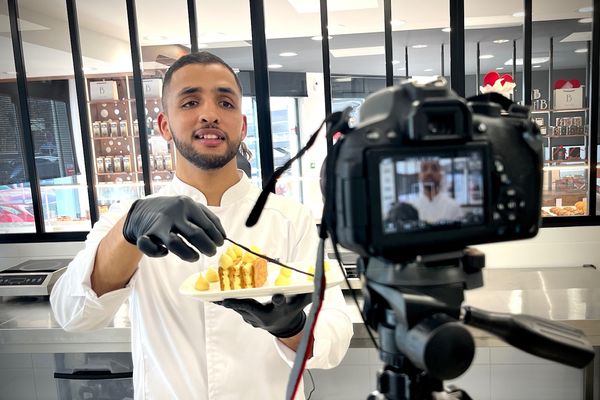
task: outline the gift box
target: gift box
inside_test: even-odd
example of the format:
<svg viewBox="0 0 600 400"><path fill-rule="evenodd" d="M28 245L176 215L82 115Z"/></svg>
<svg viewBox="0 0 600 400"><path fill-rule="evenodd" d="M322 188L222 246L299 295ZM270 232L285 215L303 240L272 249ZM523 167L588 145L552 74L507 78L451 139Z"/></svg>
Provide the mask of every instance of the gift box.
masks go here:
<svg viewBox="0 0 600 400"><path fill-rule="evenodd" d="M118 96L117 83L114 81L101 81L99 82L90 82L90 93L89 91L90 100L118 100Z"/></svg>
<svg viewBox="0 0 600 400"><path fill-rule="evenodd" d="M558 110L565 109L574 109L583 107L583 89L581 86L579 81L575 79L569 80L564 80L562 79L555 82L554 87L554 109Z"/></svg>
<svg viewBox="0 0 600 400"><path fill-rule="evenodd" d="M579 87L580 88L562 89L554 89L554 109L558 110L567 109L577 109L583 107L583 88Z"/></svg>
<svg viewBox="0 0 600 400"><path fill-rule="evenodd" d="M145 99L152 99L161 98L162 94L162 79L158 78L147 78L149 79L143 79L144 95Z"/></svg>

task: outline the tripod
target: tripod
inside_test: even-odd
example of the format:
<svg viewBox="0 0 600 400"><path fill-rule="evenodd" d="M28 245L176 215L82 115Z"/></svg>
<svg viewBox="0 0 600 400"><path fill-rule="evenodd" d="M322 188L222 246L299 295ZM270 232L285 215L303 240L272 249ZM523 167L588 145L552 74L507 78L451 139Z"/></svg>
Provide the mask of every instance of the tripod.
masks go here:
<svg viewBox="0 0 600 400"><path fill-rule="evenodd" d="M357 265L363 283L362 290L365 302L362 312L367 324L378 331L379 341L379 355L384 364L383 370L378 373L378 390L369 395L368 400L411 400L470 399L467 393L459 389L449 392L444 391L443 381L460 376L468 369L473 359L475 346L473 338L464 325L469 325L491 332L508 343L531 354L572 366L582 368L593 359L594 351L581 331L564 324L531 316L493 313L462 305L465 290L481 287L483 283L481 271L485 263L483 254L473 249L465 249L459 252L429 255L404 263L393 264L383 260L374 258L359 259Z"/></svg>

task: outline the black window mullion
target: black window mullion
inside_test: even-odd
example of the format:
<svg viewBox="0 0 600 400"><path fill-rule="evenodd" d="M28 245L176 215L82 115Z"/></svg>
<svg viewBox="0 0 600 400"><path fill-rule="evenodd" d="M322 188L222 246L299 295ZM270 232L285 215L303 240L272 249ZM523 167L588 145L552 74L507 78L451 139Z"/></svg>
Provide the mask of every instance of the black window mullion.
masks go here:
<svg viewBox="0 0 600 400"><path fill-rule="evenodd" d="M590 146L589 153L589 164L590 168L589 179L589 196L588 209L590 215L595 215L597 205L596 190L597 183L598 141L598 136L600 133L600 54L600 0L594 0L593 7L592 47L591 52L591 77L589 99L590 124L589 137L589 142Z"/></svg>
<svg viewBox="0 0 600 400"><path fill-rule="evenodd" d="M28 103L28 98L27 82L22 43L22 40L18 26L19 17L17 0L8 0L8 8L13 51L15 65L19 107L16 109L19 111L22 136L20 139L22 140L25 164L24 166L30 183L30 187L36 232L41 233L45 233L44 219L42 207L41 192L38 178L35 160L35 150L30 122L30 117Z"/></svg>
<svg viewBox="0 0 600 400"><path fill-rule="evenodd" d="M322 49L322 60L324 84L325 110L325 115L328 116L332 113L332 100L331 77L331 70L329 48L328 19L328 15L327 0L320 0L321 39ZM333 145L333 138L326 138L327 148L327 154L328 154Z"/></svg>
<svg viewBox="0 0 600 400"><path fill-rule="evenodd" d="M524 10L525 16L524 14L523 35L524 43L523 66L523 91L522 104L530 106L532 104L531 99L532 77L532 0L523 0Z"/></svg>
<svg viewBox="0 0 600 400"><path fill-rule="evenodd" d="M197 24L195 0L187 0L188 12L188 16L190 36L191 50L192 53L198 52L198 41Z"/></svg>
<svg viewBox="0 0 600 400"><path fill-rule="evenodd" d="M75 82L83 149L86 174L86 180L88 188L87 192L90 210L90 215L92 226L99 218L99 214L97 206L97 198L95 177L94 170L94 157L92 148L90 141L91 136L89 130L89 117L86 105L86 87L85 78L83 72L82 57L79 34L79 30L77 10L75 0L66 0L70 39L73 62Z"/></svg>
<svg viewBox="0 0 600 400"><path fill-rule="evenodd" d="M254 70L254 75L257 111L257 119L262 183L265 185L274 171L273 143L271 121L268 68L265 27L264 4L263 0L249 0L250 8Z"/></svg>
<svg viewBox="0 0 600 400"><path fill-rule="evenodd" d="M146 196L152 192L151 187L151 182L150 165L147 133L145 119L145 109L142 78L141 73L141 58L137 25L137 20L135 0L126 0L128 22L133 74L134 92L139 133L140 151L142 159L142 172L144 183L144 189Z"/></svg>
<svg viewBox="0 0 600 400"><path fill-rule="evenodd" d="M450 24L451 30L450 34L451 88L460 96L465 96L465 54L464 45L465 41L464 24L464 0L450 0Z"/></svg>
<svg viewBox="0 0 600 400"><path fill-rule="evenodd" d="M386 77L386 86L393 86L393 63L392 65L393 57L392 32L391 19L391 0L383 0L384 10L384 41L385 55Z"/></svg>

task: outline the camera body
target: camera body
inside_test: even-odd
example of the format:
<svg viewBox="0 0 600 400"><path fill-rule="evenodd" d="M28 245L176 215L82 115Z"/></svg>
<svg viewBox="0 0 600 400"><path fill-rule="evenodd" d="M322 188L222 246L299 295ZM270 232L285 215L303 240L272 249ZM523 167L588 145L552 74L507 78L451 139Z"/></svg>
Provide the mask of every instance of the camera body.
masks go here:
<svg viewBox="0 0 600 400"><path fill-rule="evenodd" d="M542 142L538 127L532 121L527 107L517 105L504 98L497 103L481 96L468 102L451 91L443 79L424 85L408 82L376 92L366 99L360 110L360 123L340 139L334 146L335 221L329 228L334 228L339 244L365 257L380 257L393 262L401 262L422 255L460 250L467 245L520 239L536 236L539 227L542 183Z"/></svg>

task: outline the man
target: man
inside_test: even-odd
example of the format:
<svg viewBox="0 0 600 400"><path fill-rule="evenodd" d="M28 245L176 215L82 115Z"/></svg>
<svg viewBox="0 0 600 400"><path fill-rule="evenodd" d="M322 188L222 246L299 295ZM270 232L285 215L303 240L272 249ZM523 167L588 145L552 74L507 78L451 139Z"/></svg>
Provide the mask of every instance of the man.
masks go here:
<svg viewBox="0 0 600 400"><path fill-rule="evenodd" d="M456 200L449 196L442 184L443 180L443 171L438 159L426 159L421 161L419 175L420 193L419 197L409 202L418 212L418 220L430 223L435 223L443 221L456 221L462 218L463 214L459 205Z"/></svg>
<svg viewBox="0 0 600 400"><path fill-rule="evenodd" d="M88 237L85 248L75 258L52 291L51 302L57 321L68 331L78 331L102 328L108 324L124 301L129 298L134 369L134 391L136 399L282 399L297 347L304 332L306 296L265 306L272 312L252 314L252 309L237 310L183 296L178 293L179 285L191 274L217 265L225 235L239 243L258 246L266 254L284 261L304 261L314 263L318 241L315 226L307 208L287 198L271 195L258 224L249 229L243 224L260 192L237 167L235 156L246 133L246 118L241 112L241 87L232 69L216 56L204 52L184 56L174 63L165 75L163 90L163 111L158 118L161 135L168 141L173 141L177 152L176 174L172 182L159 193L129 204L117 204L99 220ZM307 368L332 368L345 356L352 334L352 327L341 291L339 287L328 290L315 331L315 338Z"/></svg>

